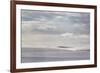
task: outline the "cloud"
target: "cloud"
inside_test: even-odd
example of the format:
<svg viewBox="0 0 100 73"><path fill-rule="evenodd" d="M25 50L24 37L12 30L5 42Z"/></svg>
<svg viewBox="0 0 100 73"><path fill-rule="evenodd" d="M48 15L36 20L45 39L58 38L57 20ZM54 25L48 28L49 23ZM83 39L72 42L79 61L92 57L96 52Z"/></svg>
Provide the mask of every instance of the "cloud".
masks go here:
<svg viewBox="0 0 100 73"><path fill-rule="evenodd" d="M67 37L74 38L89 38L89 35L87 34L76 34L67 32L60 35L62 37L69 38Z"/></svg>
<svg viewBox="0 0 100 73"><path fill-rule="evenodd" d="M22 24L22 33L26 34L25 33L27 34L28 33L32 34L30 33L36 33L34 32L45 34L49 33L47 34L55 34L60 32L56 30L58 30L56 26L50 23L53 23L51 22L45 22L45 23L40 21L36 22L38 21L24 21Z"/></svg>
<svg viewBox="0 0 100 73"><path fill-rule="evenodd" d="M58 11L43 11L27 10L22 10L22 31L24 34L28 32L29 33L33 33L35 32L45 34L45 33L48 34L62 34L67 32L77 34L89 34L90 30L90 17L89 13L75 12L68 12L62 11L64 12Z"/></svg>
<svg viewBox="0 0 100 73"><path fill-rule="evenodd" d="M46 26L39 26L38 29L45 30L52 29L56 29L56 26L48 25L44 25Z"/></svg>
<svg viewBox="0 0 100 73"><path fill-rule="evenodd" d="M74 35L73 34L73 33L65 33L60 35L64 37L69 36L69 37Z"/></svg>
<svg viewBox="0 0 100 73"><path fill-rule="evenodd" d="M89 45L90 41L89 43L90 37L89 39L90 27L90 15L89 13L73 12L65 12L55 11L57 12L49 11L43 11L27 10L22 10L22 19L21 24L22 22L21 26L22 30L22 47L51 47L56 48L58 46L64 46L68 45L66 46L76 47L76 49L80 48L80 49L84 48L82 49L89 49ZM33 43L34 42L36 43Z"/></svg>

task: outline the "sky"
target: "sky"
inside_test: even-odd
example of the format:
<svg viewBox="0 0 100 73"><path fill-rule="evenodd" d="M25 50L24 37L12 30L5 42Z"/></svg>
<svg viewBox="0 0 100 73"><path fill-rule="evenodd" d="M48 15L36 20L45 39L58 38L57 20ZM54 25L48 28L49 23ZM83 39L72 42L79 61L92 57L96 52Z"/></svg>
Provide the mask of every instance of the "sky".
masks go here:
<svg viewBox="0 0 100 73"><path fill-rule="evenodd" d="M89 49L89 41L90 37L89 39L90 31L90 13L86 12L76 12L60 11L46 11L42 10L40 11L32 10L28 10L22 9L21 12L21 18L22 34L22 47L50 47L57 48L57 46L68 46L76 48L82 48Z"/></svg>

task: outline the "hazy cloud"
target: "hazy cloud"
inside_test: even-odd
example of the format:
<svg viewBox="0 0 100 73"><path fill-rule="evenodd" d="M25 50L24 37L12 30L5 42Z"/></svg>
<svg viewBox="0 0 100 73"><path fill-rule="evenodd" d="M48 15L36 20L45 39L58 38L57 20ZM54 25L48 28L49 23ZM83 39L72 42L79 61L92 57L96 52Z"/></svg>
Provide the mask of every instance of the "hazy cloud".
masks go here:
<svg viewBox="0 0 100 73"><path fill-rule="evenodd" d="M89 41L90 37L89 39L90 31L90 14L85 12L74 12L60 11L62 12L58 11L46 11L40 10L42 11L30 10L21 10L21 14L22 22L21 20L22 24L21 23L22 27L22 47L47 47L45 46L50 47L55 47L63 45L65 46L67 45L73 47L77 47L76 50L79 46L80 49L84 48L82 49L89 49ZM34 42L36 43L33 43Z"/></svg>
<svg viewBox="0 0 100 73"><path fill-rule="evenodd" d="M90 28L90 14L85 12L86 13L80 12L73 12L61 11L63 12L57 11L59 12L55 11L42 11L26 10L21 10L22 16L22 31L23 33L27 32L29 33L30 31L30 33L34 32L48 34L62 34L66 32L79 34L88 34L89 36Z"/></svg>

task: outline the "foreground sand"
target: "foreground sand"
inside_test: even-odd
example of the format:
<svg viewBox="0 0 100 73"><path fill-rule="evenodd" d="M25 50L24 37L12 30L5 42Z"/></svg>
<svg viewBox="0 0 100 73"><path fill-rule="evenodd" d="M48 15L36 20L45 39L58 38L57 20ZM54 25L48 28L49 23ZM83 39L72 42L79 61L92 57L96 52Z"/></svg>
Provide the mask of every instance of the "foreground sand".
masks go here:
<svg viewBox="0 0 100 73"><path fill-rule="evenodd" d="M42 62L57 61L63 61L78 60L86 60L90 59L90 51L88 50L83 50L79 51L81 50L74 51L61 49L62 50L58 49L46 48L22 48L21 62L24 63L38 62Z"/></svg>

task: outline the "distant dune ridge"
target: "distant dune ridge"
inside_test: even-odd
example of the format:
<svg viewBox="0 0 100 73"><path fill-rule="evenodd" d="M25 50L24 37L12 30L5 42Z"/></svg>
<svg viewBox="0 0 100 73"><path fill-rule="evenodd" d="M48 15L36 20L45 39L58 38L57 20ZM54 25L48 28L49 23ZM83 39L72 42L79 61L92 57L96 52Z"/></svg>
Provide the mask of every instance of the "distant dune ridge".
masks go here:
<svg viewBox="0 0 100 73"><path fill-rule="evenodd" d="M54 49L58 50L56 49L60 50L73 51L90 51L90 49L86 48L75 47L63 46L50 47L44 46L41 47L37 46L38 47L33 47L39 50L41 50L43 48L48 49L46 50L51 49L53 50ZM26 49L30 48L34 48L32 47L22 47L24 48L28 48Z"/></svg>
<svg viewBox="0 0 100 73"><path fill-rule="evenodd" d="M73 47L63 46L58 46L58 48L65 50L63 49L67 50L76 51L90 51L90 49L76 49Z"/></svg>
<svg viewBox="0 0 100 73"><path fill-rule="evenodd" d="M62 46L58 46L58 48L70 48L72 47Z"/></svg>

